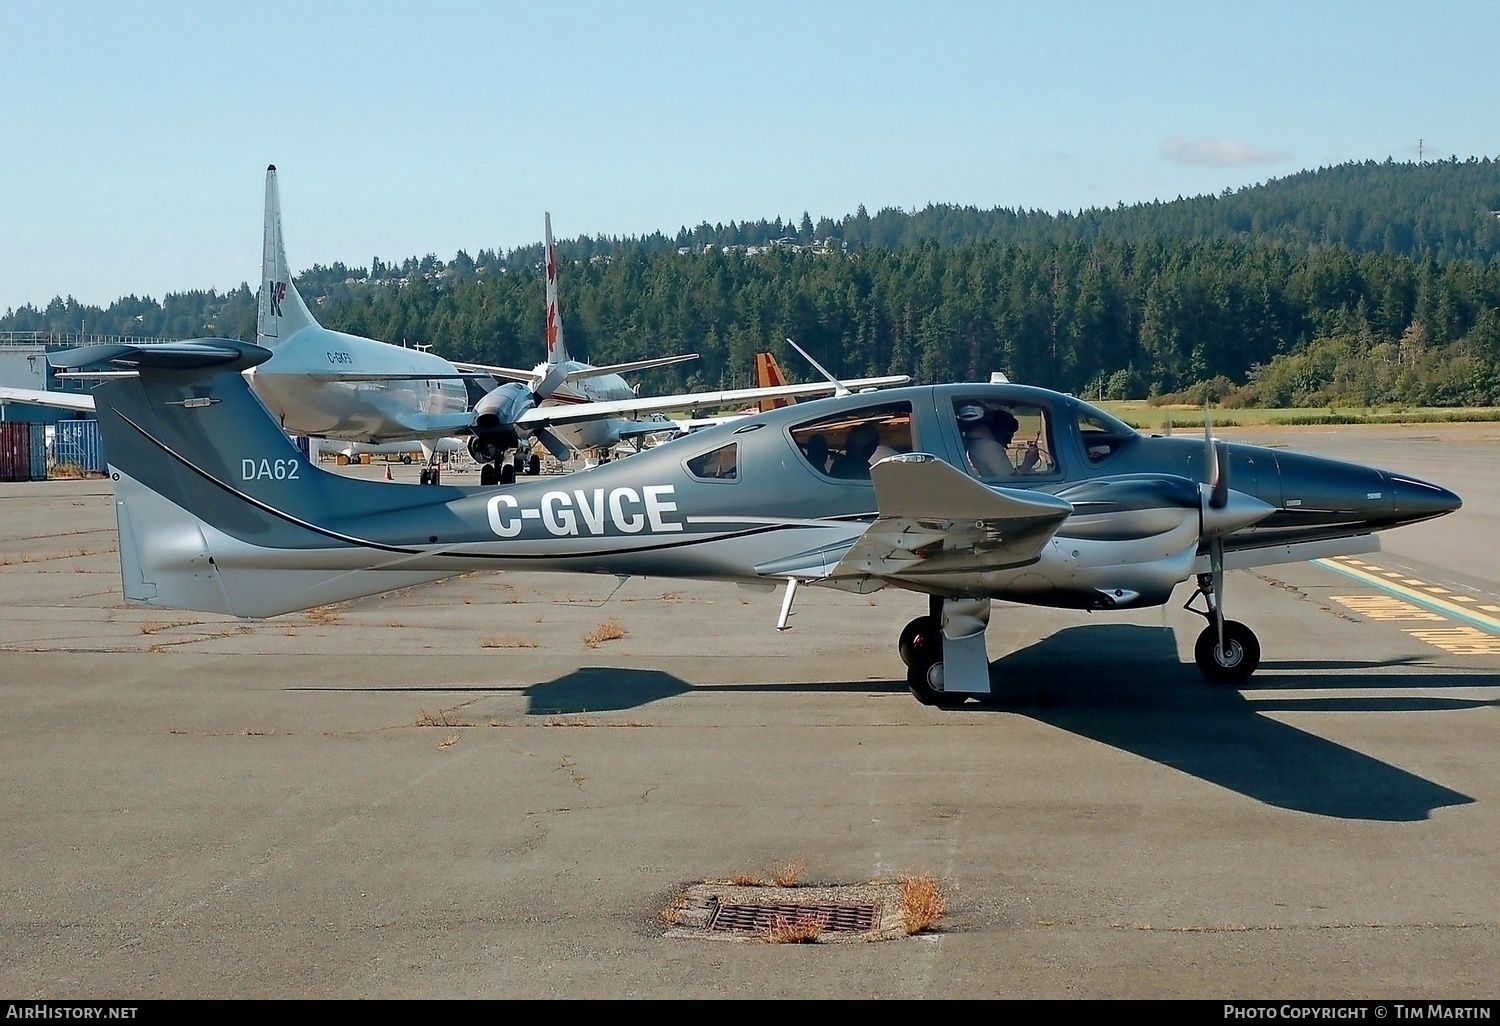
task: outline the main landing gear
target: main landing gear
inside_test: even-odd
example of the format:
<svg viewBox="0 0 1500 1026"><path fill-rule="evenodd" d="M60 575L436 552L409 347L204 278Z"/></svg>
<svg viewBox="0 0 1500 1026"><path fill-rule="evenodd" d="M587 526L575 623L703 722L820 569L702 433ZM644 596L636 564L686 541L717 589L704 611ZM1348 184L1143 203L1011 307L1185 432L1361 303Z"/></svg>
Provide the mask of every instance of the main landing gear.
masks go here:
<svg viewBox="0 0 1500 1026"><path fill-rule="evenodd" d="M915 618L903 629L898 640L898 651L908 670L908 686L918 701L928 705L949 707L963 704L970 696L981 697L989 693L988 661L984 638L989 616L990 599L966 599L948 600L931 595L928 615Z"/></svg>
<svg viewBox="0 0 1500 1026"><path fill-rule="evenodd" d="M541 467L540 457L534 453L529 456L517 451L513 461L483 464L480 471L480 485L484 487L513 484L519 474L539 475Z"/></svg>
<svg viewBox="0 0 1500 1026"><path fill-rule="evenodd" d="M1197 589L1183 607L1205 618L1207 625L1197 638L1194 649L1195 662L1206 678L1213 683L1239 683L1249 678L1258 666L1261 655L1258 639L1249 627L1238 621L1224 620L1215 597L1212 573L1202 573L1197 576ZM1199 595L1204 598L1205 609L1199 609L1194 604Z"/></svg>

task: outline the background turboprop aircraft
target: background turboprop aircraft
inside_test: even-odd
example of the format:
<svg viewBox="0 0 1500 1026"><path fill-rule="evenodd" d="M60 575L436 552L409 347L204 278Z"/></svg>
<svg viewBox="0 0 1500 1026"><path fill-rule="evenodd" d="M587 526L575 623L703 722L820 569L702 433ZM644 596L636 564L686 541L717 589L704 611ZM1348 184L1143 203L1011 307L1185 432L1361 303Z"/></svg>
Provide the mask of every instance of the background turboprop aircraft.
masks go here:
<svg viewBox="0 0 1500 1026"><path fill-rule="evenodd" d="M256 341L271 351L271 358L247 373L256 395L288 433L380 446L398 442L421 442L429 459L437 440L467 432L472 422L464 379L471 377L435 354L324 329L311 314L292 281L283 240L276 168L272 164L266 171L263 253ZM93 395L1 388L0 399L87 411L95 410ZM120 372L78 373L82 378L119 376ZM434 476L424 468L423 482Z"/></svg>
<svg viewBox="0 0 1500 1026"><path fill-rule="evenodd" d="M618 375L698 358L690 354L598 367L570 360L563 339L557 299L557 261L548 214L546 221L548 359L531 371L472 364L456 365L432 353L326 329L316 321L294 284L284 246L276 167L270 164L266 171L263 251L256 342L272 352L270 359L246 372L255 393L286 432L375 447L374 452L400 442L419 442L430 464L436 451L456 449L452 436L470 436L469 451L485 465L480 483L509 482L522 467L536 474L539 461L529 453L529 439L538 437L556 457L612 447L623 439L662 431L661 419L637 419L641 414L800 395L827 395L838 386L820 383L643 398ZM93 395L0 387L0 399L84 411L94 411ZM469 409L467 380L490 381L509 378ZM904 384L909 377L893 376L846 383L851 390ZM134 373L76 371L74 377L105 378ZM422 470L421 483L437 483L435 465ZM514 464L499 465L504 454L517 452Z"/></svg>
<svg viewBox="0 0 1500 1026"><path fill-rule="evenodd" d="M474 458L487 466L481 471L481 484L509 483L524 469L537 473L537 458L530 454L530 440L537 439L559 460L571 453L607 453L624 440L660 433L666 425L658 418L643 418L639 415L696 407L713 407L746 402L767 402L799 396L827 395L845 388L853 391L907 384L910 376L898 375L827 384L787 385L776 367L775 380L763 387L732 391L643 398L620 375L697 359L697 353L595 367L570 359L564 338L558 300L558 260L548 212L544 217L546 293L546 360L530 370L475 364L457 364L461 371L482 371L505 381L477 402L469 449ZM504 462L509 452L515 452L514 464Z"/></svg>

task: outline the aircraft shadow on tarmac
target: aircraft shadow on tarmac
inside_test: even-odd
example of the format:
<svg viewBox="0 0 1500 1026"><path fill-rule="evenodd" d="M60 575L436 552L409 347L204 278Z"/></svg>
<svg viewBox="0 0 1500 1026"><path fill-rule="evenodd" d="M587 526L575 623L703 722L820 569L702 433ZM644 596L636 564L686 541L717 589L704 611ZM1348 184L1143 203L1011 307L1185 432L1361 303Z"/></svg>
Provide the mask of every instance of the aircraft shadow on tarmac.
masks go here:
<svg viewBox="0 0 1500 1026"><path fill-rule="evenodd" d="M1494 687L1493 674L1368 673L1401 663L1263 662L1262 674L1240 689L1207 684L1193 665L1181 662L1172 628L1129 625L1073 627L991 662L993 697L942 712L949 717L1001 712L1021 715L1156 762L1275 807L1344 819L1407 821L1427 819L1435 809L1474 802L1469 796L1265 715L1274 712L1394 712L1455 711L1497 705L1492 701L1421 695L1255 698L1257 692L1351 690L1412 691ZM589 667L526 689L529 715L622 711L696 690L684 681L660 671ZM905 692L904 681L722 685L712 692Z"/></svg>

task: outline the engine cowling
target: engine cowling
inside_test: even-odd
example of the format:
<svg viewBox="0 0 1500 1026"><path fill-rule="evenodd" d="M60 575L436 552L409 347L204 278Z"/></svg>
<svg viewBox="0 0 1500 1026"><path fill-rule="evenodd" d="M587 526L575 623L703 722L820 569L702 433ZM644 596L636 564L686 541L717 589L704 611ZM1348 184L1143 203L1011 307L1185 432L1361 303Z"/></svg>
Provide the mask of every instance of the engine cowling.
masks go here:
<svg viewBox="0 0 1500 1026"><path fill-rule="evenodd" d="M477 462L488 463L496 462L508 451L516 448L520 441L516 421L536 406L536 397L530 389L518 382L507 382L490 391L474 407L474 421L468 447L471 455Z"/></svg>

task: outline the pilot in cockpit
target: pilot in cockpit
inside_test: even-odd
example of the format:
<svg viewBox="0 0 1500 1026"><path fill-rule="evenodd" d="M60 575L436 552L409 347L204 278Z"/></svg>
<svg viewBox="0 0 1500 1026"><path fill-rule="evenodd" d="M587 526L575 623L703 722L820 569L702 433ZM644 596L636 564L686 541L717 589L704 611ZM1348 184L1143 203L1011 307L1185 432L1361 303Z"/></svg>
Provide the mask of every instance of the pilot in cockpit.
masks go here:
<svg viewBox="0 0 1500 1026"><path fill-rule="evenodd" d="M1019 421L1008 411L1000 407L992 411L977 403L969 403L958 407L957 416L968 459L974 470L981 478L994 478L1029 472L1037 462L1037 453L1034 447L1028 450L1021 467L1017 468L1010 459L1008 448L1019 427Z"/></svg>

